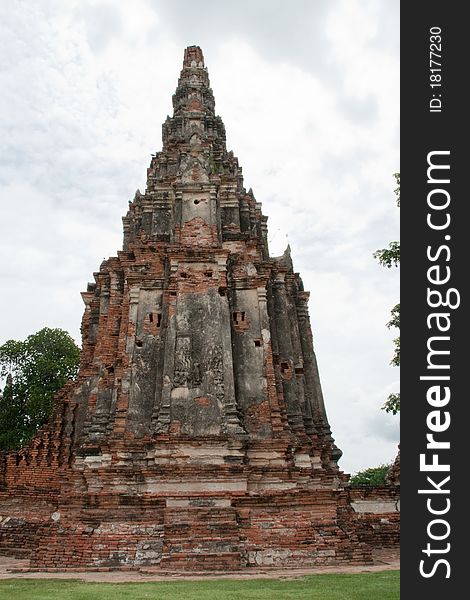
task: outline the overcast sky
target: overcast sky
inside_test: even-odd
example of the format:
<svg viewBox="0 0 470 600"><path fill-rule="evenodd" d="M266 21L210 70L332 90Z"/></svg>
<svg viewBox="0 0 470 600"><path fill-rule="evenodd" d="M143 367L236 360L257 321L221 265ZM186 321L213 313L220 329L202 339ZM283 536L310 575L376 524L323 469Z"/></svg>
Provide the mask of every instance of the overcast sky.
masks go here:
<svg viewBox="0 0 470 600"><path fill-rule="evenodd" d="M79 343L83 306L80 295L103 259L116 254L122 243L122 218L137 188L143 190L151 153L161 150L161 124L172 111L171 102L187 45L201 45L216 100L216 111L226 124L228 149L233 149L243 169L246 189L251 188L268 216L271 255L279 255L290 242L294 264L311 293L310 312L325 401L333 435L344 454L339 465L348 473L395 459L400 421L379 409L390 392L398 390L398 370L390 366L395 332L386 330L391 308L399 300L398 271L381 268L371 254L399 237L399 211L395 204L393 172L399 171L399 0L240 0L234 2L167 0L0 0L2 11L0 26L0 279L0 343L12 338L21 340L45 326L66 328Z"/></svg>

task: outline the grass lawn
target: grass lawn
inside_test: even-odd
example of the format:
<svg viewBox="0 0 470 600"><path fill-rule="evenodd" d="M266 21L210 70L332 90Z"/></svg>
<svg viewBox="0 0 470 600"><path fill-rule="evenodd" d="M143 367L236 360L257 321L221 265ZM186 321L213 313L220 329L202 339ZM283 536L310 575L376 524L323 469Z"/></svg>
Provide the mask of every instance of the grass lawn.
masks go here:
<svg viewBox="0 0 470 600"><path fill-rule="evenodd" d="M200 600L367 600L399 600L399 571L382 571L384 572L357 574L329 574L309 576L293 580L277 579L183 581L147 583L90 583L73 580L60 580L16 579L0 580L0 598L7 600Z"/></svg>

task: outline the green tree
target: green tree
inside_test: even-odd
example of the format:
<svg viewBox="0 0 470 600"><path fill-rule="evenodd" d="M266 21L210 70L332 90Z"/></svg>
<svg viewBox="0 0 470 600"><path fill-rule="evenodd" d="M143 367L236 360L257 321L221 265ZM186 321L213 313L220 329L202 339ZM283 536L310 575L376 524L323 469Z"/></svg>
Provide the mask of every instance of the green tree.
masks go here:
<svg viewBox="0 0 470 600"><path fill-rule="evenodd" d="M391 465L383 464L376 467L372 467L358 472L350 478L349 483L350 487L369 486L381 486L386 485L386 478Z"/></svg>
<svg viewBox="0 0 470 600"><path fill-rule="evenodd" d="M389 268L394 267L398 267L400 263L400 243L397 241L391 241L388 248L379 249L374 254L380 265ZM397 414L400 410L400 393L391 393L382 407L382 409L393 414ZM391 311L392 318L387 324L388 328L395 328L400 329L400 304L396 304ZM400 366L400 335L393 340L394 346L394 354L391 361L391 365ZM397 184L397 188L394 190L397 197L397 206L400 207L400 173L394 173Z"/></svg>
<svg viewBox="0 0 470 600"><path fill-rule="evenodd" d="M61 329L44 328L23 341L8 340L0 348L0 376L3 381L3 388L0 392L0 450L10 450L17 449L28 443L37 431L47 420L51 414L54 394L70 379L74 378L78 369L80 350L67 332Z"/></svg>

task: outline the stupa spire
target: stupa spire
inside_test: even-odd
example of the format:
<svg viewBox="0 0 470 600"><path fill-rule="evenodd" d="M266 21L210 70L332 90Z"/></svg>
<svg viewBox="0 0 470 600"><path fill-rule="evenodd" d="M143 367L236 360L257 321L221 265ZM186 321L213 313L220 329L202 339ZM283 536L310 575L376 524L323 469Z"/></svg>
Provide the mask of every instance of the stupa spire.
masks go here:
<svg viewBox="0 0 470 600"><path fill-rule="evenodd" d="M289 249L279 258L268 256L267 218L252 191L246 192L236 156L226 150L223 122L214 112L214 101L201 49L192 45L185 50L183 66L174 98L174 115L163 124L163 149L151 157L145 192L137 191L124 218L124 249L102 263L82 296L85 304L82 326L83 347L79 375L58 394L53 417L27 447L0 460L1 515L16 515L21 497L22 517L11 530L17 547L27 539L34 568L159 566L166 569L205 569L232 570L263 565L300 565L368 559L370 552L354 538L348 539L346 480L336 464L340 454L331 435L321 390L308 313L308 294L293 267Z"/></svg>
<svg viewBox="0 0 470 600"><path fill-rule="evenodd" d="M198 46L191 46L185 49L183 64L179 79L177 88L173 98L174 117L181 116L185 116L188 118L202 118L205 116L214 116L215 103L213 93L211 89L207 69L204 64L204 59L202 51Z"/></svg>

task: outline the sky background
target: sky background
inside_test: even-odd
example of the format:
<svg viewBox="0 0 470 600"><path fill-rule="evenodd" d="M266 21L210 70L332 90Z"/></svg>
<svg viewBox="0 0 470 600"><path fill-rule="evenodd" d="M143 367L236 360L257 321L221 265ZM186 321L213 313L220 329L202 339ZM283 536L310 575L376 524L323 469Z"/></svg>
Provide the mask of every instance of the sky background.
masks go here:
<svg viewBox="0 0 470 600"><path fill-rule="evenodd" d="M175 90L186 45L202 46L216 102L216 111L226 124L227 146L240 160L247 190L251 186L268 219L271 256L281 254L289 242L294 263L311 295L310 313L324 396L334 438L344 453L339 465L348 473L394 460L399 436L399 419L379 409L391 391L398 391L399 370L389 365L397 332L386 329L391 309L399 299L398 270L381 268L371 254L399 237L399 211L395 203L393 174L399 170L399 0L240 0L233 2L170 0L0 0L0 148L0 344L9 339L23 339L45 326L66 328L80 345L81 294L104 258L115 255L122 244L122 218L138 187L143 191L151 153L161 150L161 124L172 111L171 98Z"/></svg>

